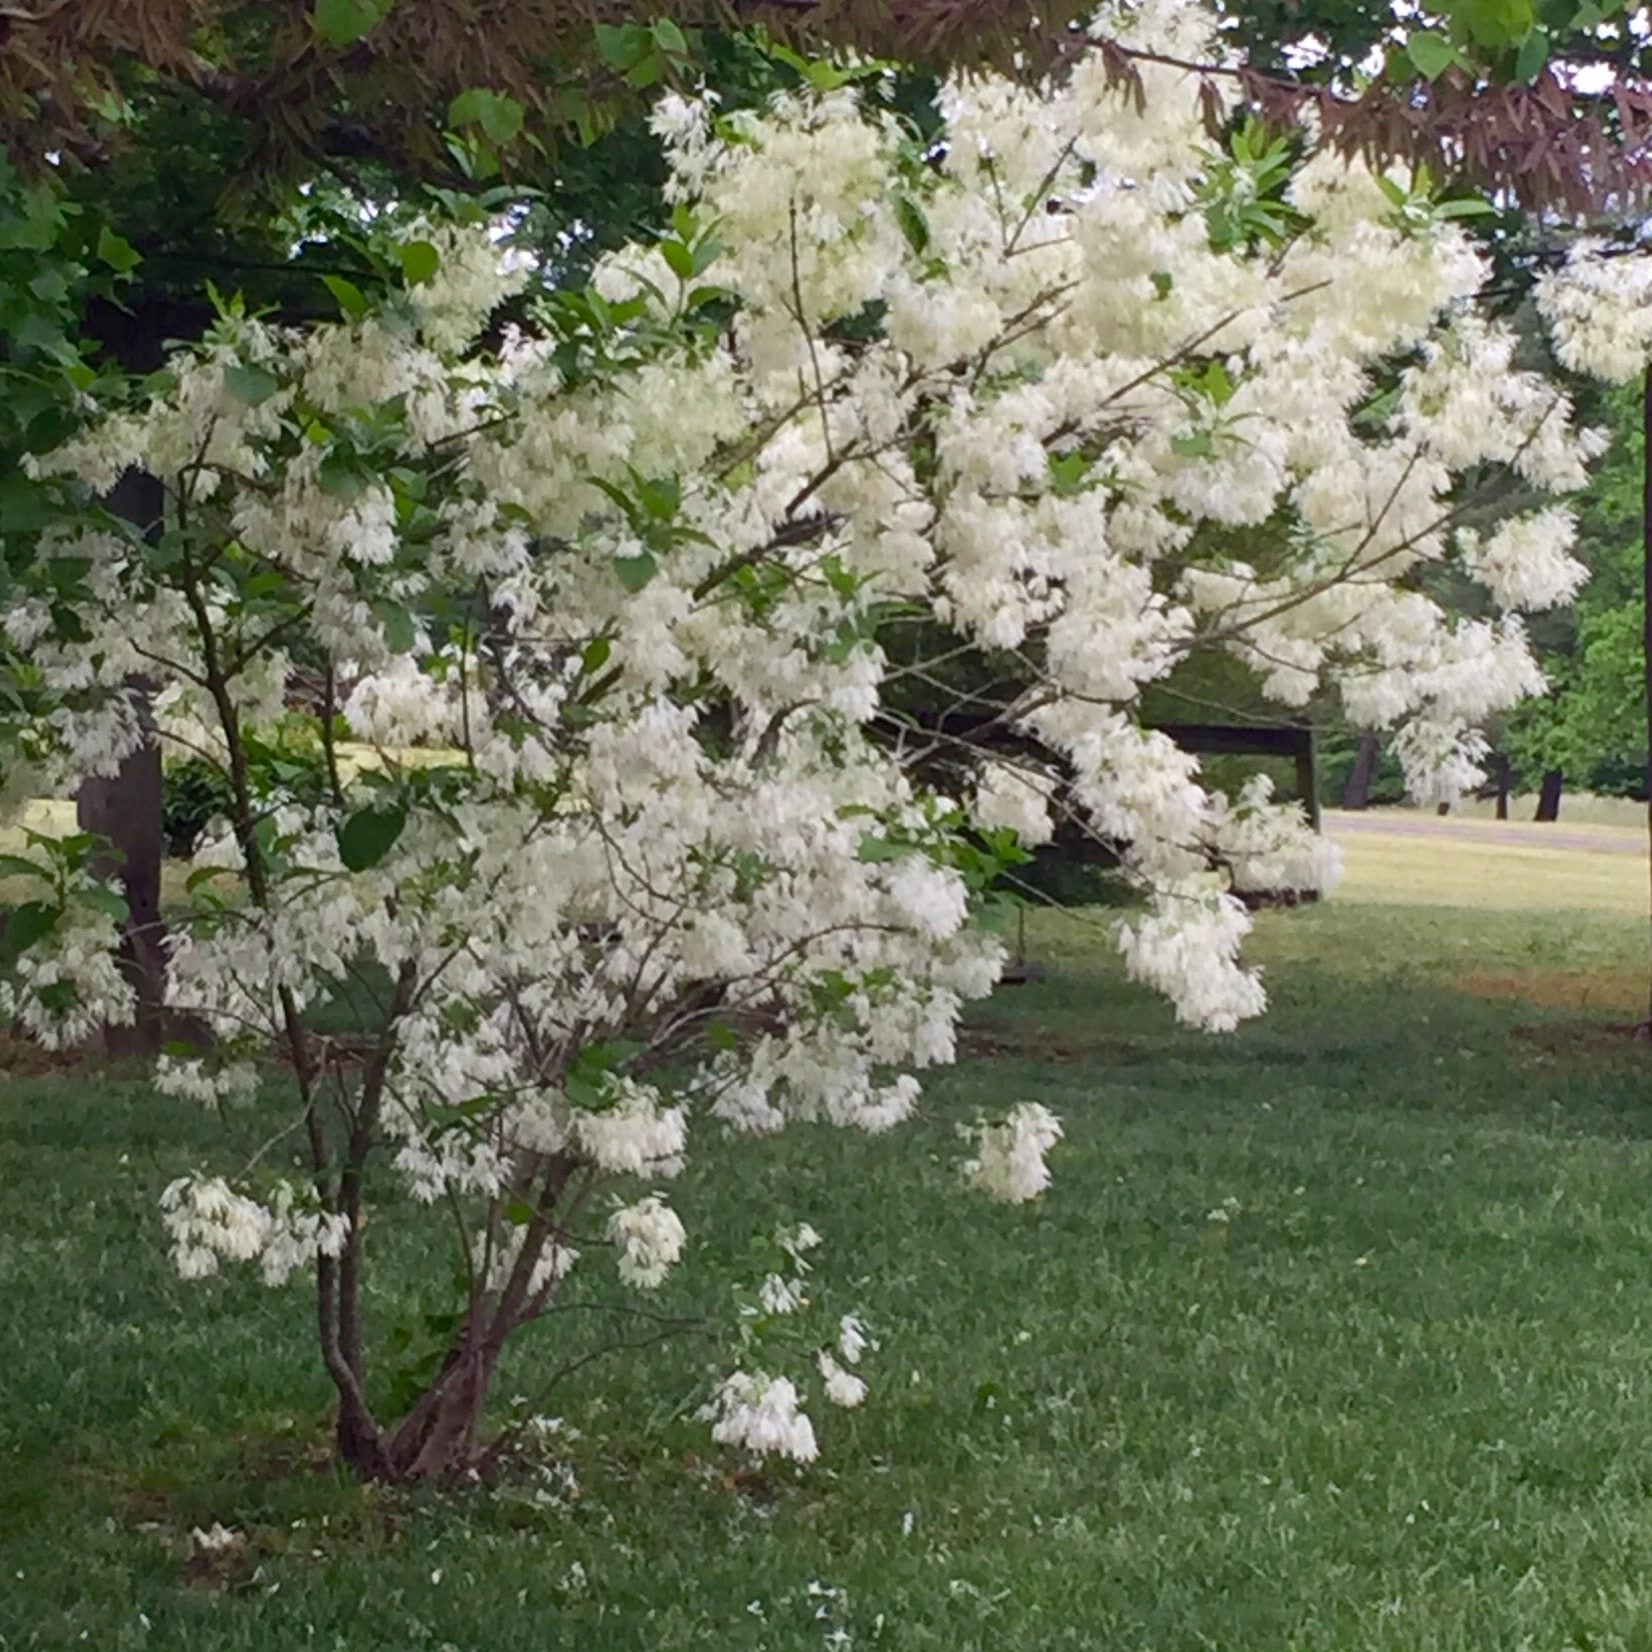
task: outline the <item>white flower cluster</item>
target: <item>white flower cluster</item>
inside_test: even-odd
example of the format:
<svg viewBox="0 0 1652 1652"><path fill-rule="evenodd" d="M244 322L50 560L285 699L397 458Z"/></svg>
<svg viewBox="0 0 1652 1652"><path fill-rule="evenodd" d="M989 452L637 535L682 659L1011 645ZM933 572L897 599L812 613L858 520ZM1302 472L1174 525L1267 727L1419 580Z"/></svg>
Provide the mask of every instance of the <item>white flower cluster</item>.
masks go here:
<svg viewBox="0 0 1652 1652"><path fill-rule="evenodd" d="M757 1456L781 1456L803 1464L815 1460L819 1453L813 1424L800 1407L800 1397L790 1379L740 1371L732 1374L721 1384L712 1402L702 1410L701 1417L712 1422L712 1438L719 1443L741 1448Z"/></svg>
<svg viewBox="0 0 1652 1652"><path fill-rule="evenodd" d="M714 1438L759 1455L781 1455L808 1462L815 1456L815 1436L795 1382L768 1374L787 1356L795 1358L807 1344L812 1330L802 1323L811 1304L804 1279L813 1269L808 1257L822 1243L820 1234L808 1223L780 1229L773 1241L786 1258L791 1276L770 1270L760 1284L757 1307L743 1303L739 1325L743 1348L736 1371L721 1383L701 1415L715 1421ZM868 1350L876 1347L863 1321L852 1313L839 1317L831 1343L811 1348L824 1402L843 1409L854 1409L865 1402L869 1385L857 1369Z"/></svg>
<svg viewBox="0 0 1652 1652"><path fill-rule="evenodd" d="M173 1262L182 1278L197 1279L215 1275L222 1261L259 1262L266 1284L283 1285L294 1271L312 1264L319 1255L338 1256L346 1241L348 1224L344 1218L301 1205L289 1184L279 1184L267 1205L238 1194L221 1177L182 1177L165 1189L161 1202L165 1226L171 1238Z"/></svg>
<svg viewBox="0 0 1652 1652"><path fill-rule="evenodd" d="M892 657L891 611L949 656L1007 660L1021 676L956 761L980 823L1044 841L1056 802L1119 845L1149 907L1120 937L1127 965L1197 1027L1227 1029L1264 1007L1237 890L1328 883L1335 861L1293 804L1212 795L1195 760L1141 722L1140 695L1200 648L1232 651L1287 705L1332 686L1357 722L1393 727L1414 786L1447 793L1473 780L1478 723L1541 686L1518 612L1564 599L1578 582L1566 512L1549 504L1480 540L1457 534L1462 472L1503 471L1543 494L1576 488L1598 443L1573 431L1564 395L1512 364L1512 334L1472 306L1486 267L1472 240L1403 180L1311 151L1289 187L1305 227L1277 244L1212 239L1212 168L1197 78L1157 62L1142 106L1092 60L1055 87L970 76L943 89L944 138L928 153L847 88L726 116L677 99L660 108L682 241L621 249L596 274L607 301L524 307L544 322L484 332L503 296L546 274L511 265L486 229L420 225L410 291L378 312L293 334L235 315L175 362L150 403L93 426L37 468L101 488L135 465L163 481L191 556L95 525L48 535L3 622L50 701L23 744L42 785L106 771L143 738L127 680L154 682L163 735L215 756L304 722L308 756L233 765L238 825L201 847L195 911L173 928L169 1006L212 1031L212 1056L167 1064L170 1089L204 1101L247 1087L253 1059L351 989L367 959L394 982L364 1066L337 1065L343 1108L361 1107L415 1200L503 1209L600 1177L667 1178L722 1135L812 1121L882 1132L912 1115L925 1069L952 1061L961 1007L992 989L1003 952L970 921L972 847L896 697L927 665ZM348 1239L334 1215L254 1200L215 1180L170 1189L166 1211L183 1268L260 1256L272 1275ZM120 1012L113 931L66 926L8 976L0 1009L43 1029L72 996L67 1032ZM719 1437L807 1458L814 1435L785 1379L740 1374L719 1398ZM971 1177L996 1198L1035 1197L1060 1124L1026 1105L981 1133ZM651 1196L610 1219L623 1279L651 1289L685 1248L677 1216ZM1212 49L1212 14L1184 0L1154 0L1115 22L1165 58ZM476 1287L497 1303L524 1271L548 1291L564 1254L539 1221ZM1454 555L1486 585L1501 612L1472 622L1443 609L1421 576ZM765 1286L771 1314L805 1302L802 1265ZM847 1347L819 1367L840 1404L857 1392ZM1267 530L1266 563L1235 559L1230 530ZM1397 357L1413 363L1380 414L1373 381ZM332 711L364 751L339 760ZM697 314L698 282L730 313Z"/></svg>
<svg viewBox="0 0 1652 1652"><path fill-rule="evenodd" d="M866 1349L873 1346L861 1321L854 1315L844 1315L840 1322L836 1351L821 1348L817 1354L817 1365L823 1379L825 1396L829 1403L845 1408L855 1408L862 1404L868 1391L865 1380L849 1368L858 1365Z"/></svg>
<svg viewBox="0 0 1652 1652"><path fill-rule="evenodd" d="M966 1174L977 1188L995 1200L1007 1203L1025 1203L1039 1196L1051 1183L1051 1174L1044 1157L1064 1133L1057 1117L1039 1103L1020 1103L1001 1120L986 1123L976 1128L977 1154L965 1167Z"/></svg>
<svg viewBox="0 0 1652 1652"><path fill-rule="evenodd" d="M1033 848L1050 841L1055 828L1050 814L1051 784L1048 780L1031 776L1004 763L992 763L986 767L978 783L973 812L977 821L990 828L1005 828L1014 831L1023 847Z"/></svg>
<svg viewBox="0 0 1652 1652"><path fill-rule="evenodd" d="M1565 508L1553 507L1507 521L1486 539L1467 529L1458 537L1464 563L1502 608L1509 610L1540 611L1569 601L1589 576L1587 568L1570 553L1577 539L1576 517Z"/></svg>
<svg viewBox="0 0 1652 1652"><path fill-rule="evenodd" d="M27 1035L49 1049L70 1049L94 1037L104 1025L129 1025L136 1010L133 986L120 969L116 952L121 932L111 917L100 909L76 902L65 907L48 934L21 951L11 980L0 974L0 1025L15 1019Z"/></svg>
<svg viewBox="0 0 1652 1652"><path fill-rule="evenodd" d="M1641 375L1652 356L1652 255L1640 250L1611 254L1596 241L1585 240L1573 248L1565 264L1538 281L1536 303L1550 330L1560 360L1567 368L1612 382L1627 382Z"/></svg>
<svg viewBox="0 0 1652 1652"><path fill-rule="evenodd" d="M606 1235L619 1247L618 1270L622 1282L638 1289L655 1289L663 1282L668 1272L680 1259L686 1240L685 1230L679 1217L656 1195L650 1195L637 1203L618 1209L609 1217Z"/></svg>

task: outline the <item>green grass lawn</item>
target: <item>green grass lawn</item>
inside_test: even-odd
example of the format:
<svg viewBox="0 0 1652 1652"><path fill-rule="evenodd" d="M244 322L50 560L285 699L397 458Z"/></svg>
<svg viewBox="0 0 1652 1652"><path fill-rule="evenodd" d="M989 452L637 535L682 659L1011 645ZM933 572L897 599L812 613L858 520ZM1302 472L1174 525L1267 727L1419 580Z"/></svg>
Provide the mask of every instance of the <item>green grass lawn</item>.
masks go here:
<svg viewBox="0 0 1652 1652"><path fill-rule="evenodd" d="M1603 1649L1652 1648L1652 1094L1645 1056L1612 1040L1575 1036L1577 1011L1458 991L1455 983L1631 972L1643 954L1640 924L1597 914L1523 914L1331 904L1263 919L1273 1012L1227 1040L1177 1031L1163 1006L1121 983L1093 925L1076 916L1034 923L1030 950L1049 976L1000 995L974 1022L972 1060L934 1082L923 1122L881 1142L811 1129L698 1160L675 1195L700 1249L660 1303L669 1311L720 1312L745 1236L793 1216L822 1230L821 1286L867 1312L882 1340L865 1409L821 1416L822 1463L755 1483L730 1475L689 1420L708 1350L689 1340L579 1373L547 1408L576 1424L533 1476L489 1494L410 1498L351 1487L325 1467L326 1402L301 1291L169 1278L154 1212L157 1192L178 1171L259 1135L253 1116L216 1122L126 1084L78 1076L0 1085L0 1647L513 1652L844 1647L946 1652ZM1054 1190L1034 1207L991 1207L956 1187L957 1121L1020 1098L1043 1100L1067 1121ZM412 1309L424 1281L416 1249L387 1215L379 1251L395 1265L373 1308L383 1324ZM187 1533L220 1520L247 1540L222 1566L189 1565ZM506 1378L506 1401L567 1352L560 1327Z"/></svg>

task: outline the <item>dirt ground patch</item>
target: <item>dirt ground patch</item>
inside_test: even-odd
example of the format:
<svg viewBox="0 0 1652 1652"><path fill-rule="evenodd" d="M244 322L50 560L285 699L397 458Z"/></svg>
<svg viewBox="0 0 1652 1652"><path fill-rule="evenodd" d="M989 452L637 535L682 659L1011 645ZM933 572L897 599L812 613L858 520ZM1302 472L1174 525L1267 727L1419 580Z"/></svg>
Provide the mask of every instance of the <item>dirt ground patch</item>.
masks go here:
<svg viewBox="0 0 1652 1652"><path fill-rule="evenodd" d="M89 1059L84 1053L76 1050L54 1051L46 1049L19 1030L0 1025L0 1079L39 1077L71 1071Z"/></svg>
<svg viewBox="0 0 1652 1652"><path fill-rule="evenodd" d="M1472 972L1459 977L1455 983L1459 991L1476 997L1523 1002L1544 1008L1646 1012L1649 988L1647 972L1629 969L1565 971Z"/></svg>

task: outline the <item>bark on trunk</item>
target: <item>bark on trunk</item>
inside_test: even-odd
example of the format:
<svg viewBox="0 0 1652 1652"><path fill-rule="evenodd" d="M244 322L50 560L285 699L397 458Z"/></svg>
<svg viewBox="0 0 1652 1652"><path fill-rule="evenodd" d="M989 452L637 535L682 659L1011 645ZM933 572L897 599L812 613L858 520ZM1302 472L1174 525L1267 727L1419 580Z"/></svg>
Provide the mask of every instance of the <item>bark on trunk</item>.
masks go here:
<svg viewBox="0 0 1652 1652"><path fill-rule="evenodd" d="M385 1454L388 1477L401 1482L450 1480L462 1476L478 1462L481 1450L480 1435L497 1356L485 1346L466 1349L455 1356L387 1443Z"/></svg>
<svg viewBox="0 0 1652 1652"><path fill-rule="evenodd" d="M1652 847L1652 362L1648 362L1643 381L1642 434L1643 442L1643 681L1648 747L1646 773L1648 799L1647 812L1649 847ZM1649 997L1646 1033L1652 1038L1652 974L1649 974ZM1649 905L1649 923L1652 923L1652 905Z"/></svg>
<svg viewBox="0 0 1652 1652"><path fill-rule="evenodd" d="M1512 766L1508 757L1502 753L1497 753L1494 758L1496 785L1496 818L1500 821L1506 821L1509 817L1509 807L1512 782Z"/></svg>
<svg viewBox="0 0 1652 1652"><path fill-rule="evenodd" d="M162 1043L166 976L163 925L160 906L162 859L162 776L159 749L154 739L146 688L136 683L128 685L149 738L124 760L114 776L84 781L75 801L79 829L105 837L111 846L95 867L101 876L118 879L129 909L119 962L136 992L137 1008L133 1024L104 1028L105 1053L114 1060L158 1053Z"/></svg>
<svg viewBox="0 0 1652 1652"><path fill-rule="evenodd" d="M144 744L124 761L114 776L86 781L75 798L79 829L100 834L111 844L101 872L120 881L129 911L120 960L137 994L137 1013L132 1026L104 1028L105 1053L114 1058L155 1055L162 1045L165 984L165 935L160 912L161 877L164 849L162 773L147 684L135 678L126 684L145 734ZM89 328L129 372L149 372L161 365L165 338L173 335L164 314L128 314L106 307L89 318ZM163 527L166 495L159 480L131 471L108 493L106 505L148 537L158 536Z"/></svg>
<svg viewBox="0 0 1652 1652"><path fill-rule="evenodd" d="M1559 817L1564 772L1558 768L1545 771L1542 778L1540 792L1534 820L1538 822L1556 822Z"/></svg>
<svg viewBox="0 0 1652 1652"><path fill-rule="evenodd" d="M1365 733L1360 736L1354 764L1343 793L1342 807L1351 810L1362 810L1368 808L1380 755L1380 744L1376 733Z"/></svg>
<svg viewBox="0 0 1652 1652"><path fill-rule="evenodd" d="M118 879L127 902L128 918L121 949L121 964L136 993L137 1011L133 1025L104 1028L105 1053L114 1059L156 1054L161 1047L165 981L164 931L160 908L163 837L162 772L147 683L130 678L127 685L145 742L125 759L114 775L86 780L76 797L78 828L105 838L110 846L97 869L103 876ZM110 491L106 504L148 536L160 531L164 509L164 492L159 482L145 474L129 473Z"/></svg>

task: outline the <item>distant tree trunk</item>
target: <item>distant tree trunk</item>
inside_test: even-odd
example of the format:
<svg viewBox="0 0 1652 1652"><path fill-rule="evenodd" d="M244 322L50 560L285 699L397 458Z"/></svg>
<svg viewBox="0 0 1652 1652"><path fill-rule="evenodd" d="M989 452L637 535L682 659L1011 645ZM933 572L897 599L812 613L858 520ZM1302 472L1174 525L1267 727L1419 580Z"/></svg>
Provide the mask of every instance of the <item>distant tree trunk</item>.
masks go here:
<svg viewBox="0 0 1652 1652"><path fill-rule="evenodd" d="M1500 821L1506 821L1509 817L1509 807L1512 782L1512 765L1506 753L1497 752L1493 757L1496 792L1496 818Z"/></svg>
<svg viewBox="0 0 1652 1652"><path fill-rule="evenodd" d="M164 932L160 909L163 832L162 772L147 683L131 678L126 685L145 735L144 743L125 759L113 776L86 780L76 798L78 828L108 839L109 849L98 869L105 876L119 880L128 906L128 920L121 948L121 964L137 995L137 1012L133 1025L105 1027L105 1053L116 1059L157 1053L161 1047L165 980ZM139 473L128 473L105 500L111 510L146 532L158 531L165 503L160 482Z"/></svg>
<svg viewBox="0 0 1652 1652"><path fill-rule="evenodd" d="M1437 804L1436 814L1440 817L1445 817L1449 815L1452 807L1450 801L1442 801Z"/></svg>
<svg viewBox="0 0 1652 1652"><path fill-rule="evenodd" d="M164 850L162 772L148 682L134 678L126 683L145 736L144 744L127 758L113 776L85 781L75 799L79 828L106 838L110 846L101 871L120 882L129 910L120 959L137 995L137 1014L133 1026L104 1028L105 1053L116 1058L157 1054L161 1046L165 981L165 938L160 909L161 875ZM89 318L89 330L128 372L150 372L164 362L164 340L177 332L166 310L126 312L112 306L98 306ZM104 500L109 509L152 538L164 527L165 494L157 478L129 471Z"/></svg>
<svg viewBox="0 0 1652 1652"><path fill-rule="evenodd" d="M1643 681L1648 749L1646 770L1649 847L1652 847L1652 362L1648 362L1643 379L1642 434L1643 438ZM1647 1036L1652 1038L1652 972L1649 972L1648 1020L1644 1029ZM1652 906L1649 906L1649 921L1652 921Z"/></svg>
<svg viewBox="0 0 1652 1652"><path fill-rule="evenodd" d="M1362 733L1359 739L1354 765L1344 789L1341 807L1351 810L1362 810L1368 808L1380 756L1380 743L1376 733Z"/></svg>
<svg viewBox="0 0 1652 1652"><path fill-rule="evenodd" d="M1558 820L1564 775L1561 769L1553 768L1545 771L1542 777L1540 792L1534 820L1538 822L1553 822Z"/></svg>
<svg viewBox="0 0 1652 1652"><path fill-rule="evenodd" d="M127 757L113 776L84 781L76 799L78 828L107 838L110 848L96 868L103 876L119 880L129 909L119 960L137 996L136 1020L129 1026L107 1026L104 1031L105 1054L116 1059L155 1054L161 1048L166 975L163 926L160 909L162 854L162 772L146 685L136 681L128 684L146 733L145 743Z"/></svg>

